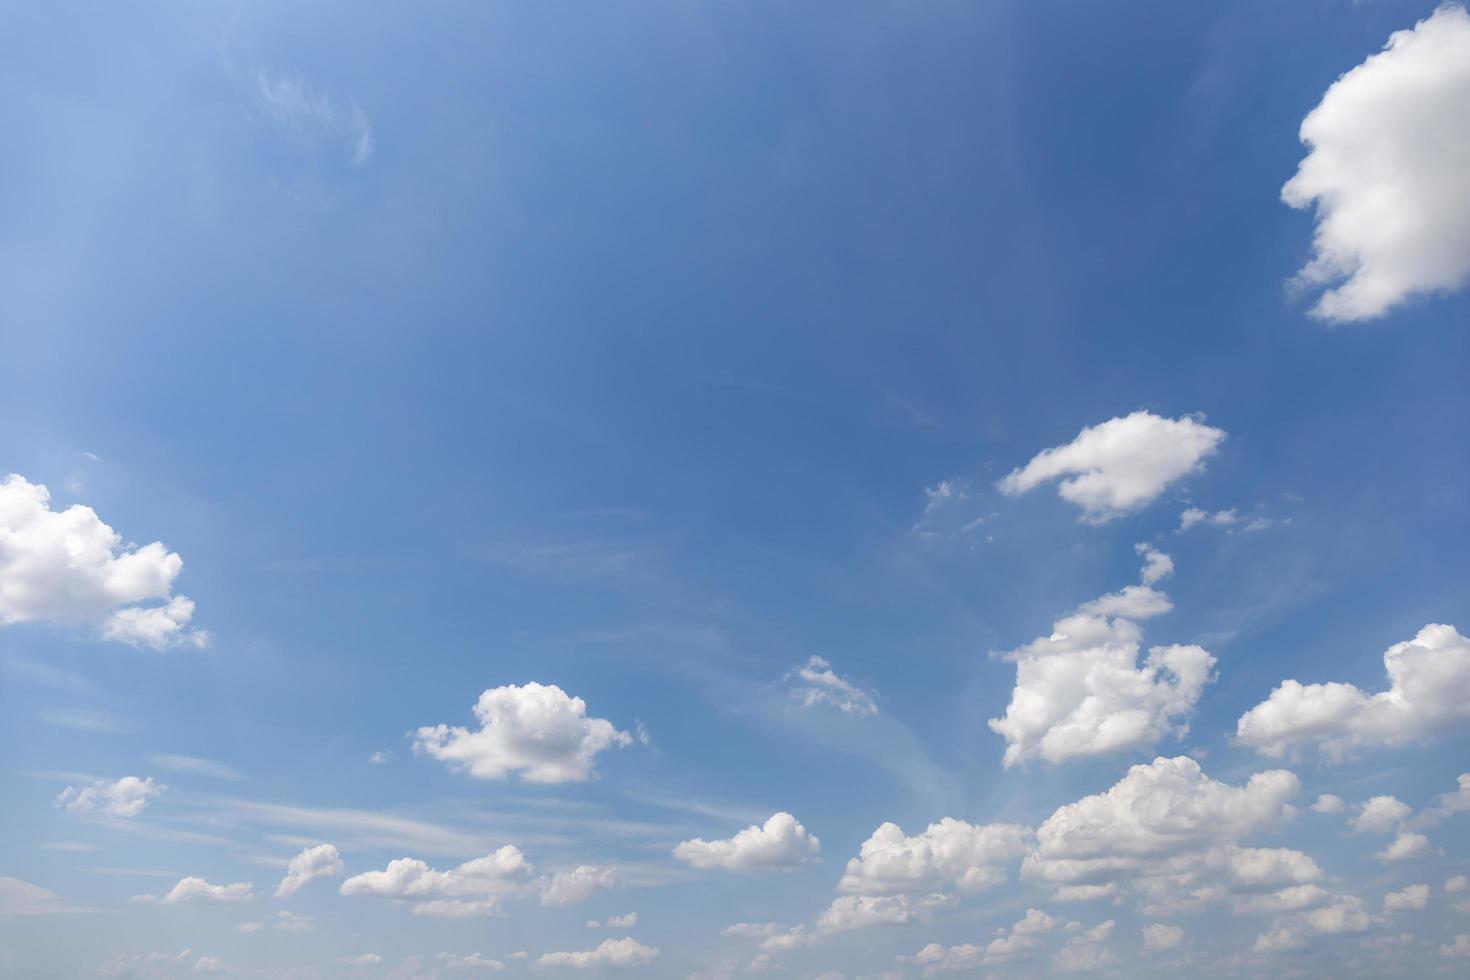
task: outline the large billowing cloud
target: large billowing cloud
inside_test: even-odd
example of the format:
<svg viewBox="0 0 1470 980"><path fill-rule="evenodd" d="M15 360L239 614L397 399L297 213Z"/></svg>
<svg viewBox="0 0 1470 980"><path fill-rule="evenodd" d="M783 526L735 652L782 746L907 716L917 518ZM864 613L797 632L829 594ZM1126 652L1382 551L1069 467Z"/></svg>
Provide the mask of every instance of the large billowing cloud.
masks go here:
<svg viewBox="0 0 1470 980"><path fill-rule="evenodd" d="M656 959L659 954L658 948L644 945L629 937L605 940L594 949L589 951L546 953L539 958L534 965L539 968L554 967L568 967L589 969L606 967L622 968L646 965Z"/></svg>
<svg viewBox="0 0 1470 980"><path fill-rule="evenodd" d="M503 779L516 772L527 782L548 783L585 781L593 775L595 755L610 747L630 745L634 738L605 719L588 717L584 700L567 695L560 687L532 682L523 686L509 685L483 691L473 709L482 726L476 730L442 725L418 728L413 748L482 779Z"/></svg>
<svg viewBox="0 0 1470 980"><path fill-rule="evenodd" d="M290 896L312 881L342 874L345 868L337 848L330 844L322 844L304 849L289 862L288 871L276 888L275 895L279 898Z"/></svg>
<svg viewBox="0 0 1470 980"><path fill-rule="evenodd" d="M491 854L468 861L447 871L434 870L421 860L405 858L390 861L385 870L368 872L348 878L339 888L343 896L367 896L412 901L415 914L452 916L456 917L491 914L497 911L503 898L524 892L529 887L533 869L520 850L512 845L505 845Z"/></svg>
<svg viewBox="0 0 1470 980"><path fill-rule="evenodd" d="M768 818L763 826L751 825L727 839L708 841L698 838L682 842L673 851L674 856L700 868L722 868L745 871L756 870L789 870L817 860L820 850L820 840L814 836L789 813L779 812Z"/></svg>
<svg viewBox="0 0 1470 980"><path fill-rule="evenodd" d="M868 895L933 892L952 887L975 892L1003 883L1007 878L1007 867L1025 853L1032 832L1024 826L1004 823L977 825L946 817L916 836L905 836L901 828L892 822L881 824L861 846L859 856L850 860L838 886L840 891Z"/></svg>
<svg viewBox="0 0 1470 980"><path fill-rule="evenodd" d="M1095 599L1054 623L1051 633L1005 655L1017 668L1016 683L1004 717L987 723L1008 742L1002 763L1007 767L1038 757L1054 763L1153 746L1169 732L1184 733L1183 719L1192 710L1209 678L1216 659L1201 647L1190 645L1152 646L1142 666L1138 664L1142 632L1133 620L1153 616L1173 608L1165 595L1146 583ZM1142 576L1155 582L1163 576L1168 557L1150 549Z"/></svg>
<svg viewBox="0 0 1470 980"><path fill-rule="evenodd" d="M1316 316L1339 322L1376 318L1410 297L1457 289L1470 277L1470 124L1470 17L1461 5L1446 5L1410 30L1393 33L1384 49L1336 80L1301 124L1300 137L1309 149L1296 174L1282 189L1283 201L1296 208L1317 207L1313 258L1298 274L1299 283L1330 286L1311 309Z"/></svg>
<svg viewBox="0 0 1470 980"><path fill-rule="evenodd" d="M89 626L106 638L157 649L178 645L204 646L208 634L188 628L195 604L186 597L172 594L173 583L182 569L182 559L159 542L139 546L125 543L90 507L75 505L61 511L51 510L49 489L12 473L0 485L0 625L40 622Z"/></svg>
<svg viewBox="0 0 1470 980"><path fill-rule="evenodd" d="M1205 459L1214 454L1227 433L1192 416L1171 419L1140 411L1083 429L1071 443L1043 450L1021 468L1010 473L997 484L1006 495L1021 495L1047 482L1059 479L1058 495L1082 508L1085 523L1102 523L1147 505L1177 480L1199 469Z"/></svg>
<svg viewBox="0 0 1470 980"><path fill-rule="evenodd" d="M1244 786L1233 786L1208 778L1192 758L1178 757L1135 766L1110 789L1057 809L1036 831L1037 845L1022 863L1022 878L1063 889L1079 886L1117 886L1136 893L1149 907L1169 909L1241 896L1260 895L1317 881L1323 872L1309 856L1290 849L1245 847L1239 842L1277 826L1294 812L1290 804L1301 783L1290 771L1274 770L1254 774ZM1074 892L1065 897L1087 897Z"/></svg>
<svg viewBox="0 0 1470 980"><path fill-rule="evenodd" d="M1302 684L1295 680L1284 680L1266 700L1246 712L1238 721L1236 739L1266 756L1279 757L1292 747L1318 745L1329 759L1339 760L1359 749L1378 746L1399 746L1419 741L1451 728L1470 725L1470 641L1450 625L1430 624L1421 629L1414 639L1393 645L1382 656L1390 689L1370 695L1351 684L1338 682Z"/></svg>

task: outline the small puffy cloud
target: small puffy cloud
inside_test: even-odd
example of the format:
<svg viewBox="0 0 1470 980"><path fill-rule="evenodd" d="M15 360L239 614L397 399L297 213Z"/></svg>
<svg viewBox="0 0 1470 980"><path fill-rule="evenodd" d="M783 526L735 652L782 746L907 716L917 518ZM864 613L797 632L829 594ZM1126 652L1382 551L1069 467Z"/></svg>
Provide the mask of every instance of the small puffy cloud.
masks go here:
<svg viewBox="0 0 1470 980"><path fill-rule="evenodd" d="M1234 509L1216 511L1212 513L1195 507L1191 507L1182 512L1179 525L1177 530L1181 532L1186 531L1198 525L1228 527L1236 524L1239 519Z"/></svg>
<svg viewBox="0 0 1470 980"><path fill-rule="evenodd" d="M1038 948L1041 942L1039 937L1055 930L1060 925L1059 920L1042 910L1029 907L1024 916L1007 930L1001 930L1000 935L985 946L984 957L987 963L1012 958Z"/></svg>
<svg viewBox="0 0 1470 980"><path fill-rule="evenodd" d="M647 965L659 956L658 948L644 945L631 938L605 940L593 950L576 952L555 952L542 955L535 963L537 968L558 967L589 968L621 968Z"/></svg>
<svg viewBox="0 0 1470 980"><path fill-rule="evenodd" d="M280 899L294 894L311 881L341 875L345 869L337 848L330 844L323 844L304 849L289 862L287 874L276 887L275 896Z"/></svg>
<svg viewBox="0 0 1470 980"><path fill-rule="evenodd" d="M1321 814L1335 814L1343 812L1347 805L1342 798L1332 794L1320 794L1311 806L1312 811Z"/></svg>
<svg viewBox="0 0 1470 980"><path fill-rule="evenodd" d="M720 929L720 935L727 937L744 938L762 938L773 935L780 931L782 927L774 922L759 923L741 922Z"/></svg>
<svg viewBox="0 0 1470 980"><path fill-rule="evenodd" d="M973 824L945 817L911 838L895 823L885 822L861 845L859 855L849 861L838 885L840 891L864 895L920 894L952 887L974 892L1006 882L1008 866L1024 853L1031 839L1031 829L1015 824Z"/></svg>
<svg viewBox="0 0 1470 980"><path fill-rule="evenodd" d="M1375 858L1384 863L1390 863L1409 860L1430 854L1432 849L1427 838L1421 834L1401 831L1385 849L1376 853Z"/></svg>
<svg viewBox="0 0 1470 980"><path fill-rule="evenodd" d="M1140 411L1083 429L1071 443L1045 450L996 484L1004 495L1021 495L1051 480L1060 479L1058 495L1083 509L1082 521L1099 524L1145 506L1162 494L1169 485L1199 469L1205 459L1216 452L1226 433L1192 416L1170 419Z"/></svg>
<svg viewBox="0 0 1470 980"><path fill-rule="evenodd" d="M55 798L54 805L76 813L101 813L111 816L129 818L138 816L145 808L149 800L168 788L156 782L150 777L125 776L116 780L98 780L82 786L68 786Z"/></svg>
<svg viewBox="0 0 1470 980"><path fill-rule="evenodd" d="M588 928L630 928L638 923L639 917L636 912L621 915L608 917L605 921L589 920L586 924ZM723 929L721 934L726 934Z"/></svg>
<svg viewBox="0 0 1470 980"><path fill-rule="evenodd" d="M930 943L918 951L913 957L913 961L922 966L925 977L941 973L967 971L974 970L980 965L984 952L983 948L975 944L967 943L946 947L938 943Z"/></svg>
<svg viewBox="0 0 1470 980"><path fill-rule="evenodd" d="M148 757L149 761L159 768L174 772L231 781L241 781L246 778L235 769L221 762L211 759L187 755L171 754L155 754Z"/></svg>
<svg viewBox="0 0 1470 980"><path fill-rule="evenodd" d="M484 691L473 709L481 725L477 730L442 725L418 728L413 748L481 779L503 779L516 772L527 782L550 783L585 781L592 776L595 756L609 747L631 745L634 737L604 719L588 717L584 700L568 696L560 687L532 682L523 686L509 685Z"/></svg>
<svg viewBox="0 0 1470 980"><path fill-rule="evenodd" d="M1443 888L1446 894L1452 894L1464 891L1470 887L1470 878L1465 875L1457 875L1446 879L1443 885Z"/></svg>
<svg viewBox="0 0 1470 980"><path fill-rule="evenodd" d="M176 954L159 952L147 953L118 954L104 963L99 970L99 975L108 978L125 978L129 980L167 980L228 972L225 965L218 957L196 955L192 950L185 950Z"/></svg>
<svg viewBox="0 0 1470 980"><path fill-rule="evenodd" d="M1385 833L1394 829L1411 815L1412 808L1390 795L1381 795L1370 798L1362 804L1357 815L1350 819L1349 823L1355 830L1371 833Z"/></svg>
<svg viewBox="0 0 1470 980"><path fill-rule="evenodd" d="M760 945L761 951L768 954L780 953L804 947L811 944L814 940L803 925L798 925L787 930L777 932L764 938Z"/></svg>
<svg viewBox="0 0 1470 980"><path fill-rule="evenodd" d="M272 915L268 916L262 920L242 923L236 926L236 930L247 934L257 932L267 928L291 932L306 932L315 930L315 923L311 916L298 915L286 910L282 910Z"/></svg>
<svg viewBox="0 0 1470 980"><path fill-rule="evenodd" d="M153 896L137 896L138 901L160 901L164 904L234 904L247 901L255 897L252 883L213 884L200 877L188 876L178 881L169 892L157 899Z"/></svg>
<svg viewBox="0 0 1470 980"><path fill-rule="evenodd" d="M1081 935L1071 938L1052 958L1052 970L1059 973L1089 972L1098 970L1114 960L1114 954L1102 945L1110 938L1116 924L1113 920L1107 920Z"/></svg>
<svg viewBox="0 0 1470 980"><path fill-rule="evenodd" d="M1423 826L1433 826L1458 813L1470 811L1470 773L1460 774L1457 780L1458 786L1456 791L1439 795L1435 803L1426 809L1416 820L1416 824Z"/></svg>
<svg viewBox="0 0 1470 980"><path fill-rule="evenodd" d="M1448 729L1470 724L1470 642L1450 625L1429 624L1422 628L1414 639L1393 645L1383 656L1389 689L1370 695L1351 684L1337 682L1304 685L1293 679L1284 680L1265 701L1248 710L1237 722L1236 740L1266 756L1279 757L1295 746L1316 744L1334 762L1350 756L1357 749L1379 746L1399 746L1423 740Z"/></svg>
<svg viewBox="0 0 1470 980"><path fill-rule="evenodd" d="M1300 137L1310 150L1282 191L1282 199L1293 208L1316 207L1314 255L1296 278L1304 286L1328 286L1310 312L1331 321L1357 321L1378 317L1411 297L1456 290L1470 278L1470 187L1463 178L1470 155L1470 57L1470 20L1463 6L1447 3L1413 28L1392 33L1385 48L1336 80L1301 124Z"/></svg>
<svg viewBox="0 0 1470 980"><path fill-rule="evenodd" d="M1427 907L1430 891L1428 884L1419 884L1406 887L1401 890L1389 893L1385 896L1383 904L1385 911L1392 912L1397 911L1422 910Z"/></svg>
<svg viewBox="0 0 1470 980"><path fill-rule="evenodd" d="M812 835L790 813L778 812L769 817L763 826L751 825L728 839L709 841L697 838L680 843L673 851L675 857L700 868L724 868L734 870L790 870L818 860L820 840Z"/></svg>
<svg viewBox="0 0 1470 980"><path fill-rule="evenodd" d="M507 844L491 854L468 861L446 872L433 869L421 860L405 858L390 861L385 870L359 874L344 881L339 890L343 896L366 896L413 901L415 914L458 917L495 914L504 898L524 891L529 885L533 869L517 847Z"/></svg>
<svg viewBox="0 0 1470 980"><path fill-rule="evenodd" d="M817 705L828 705L848 714L859 716L869 716L878 714L878 707L873 697L849 681L836 674L827 660L818 656L812 656L808 661L787 675L787 680L792 683L790 694L805 707Z"/></svg>
<svg viewBox="0 0 1470 980"><path fill-rule="evenodd" d="M1143 948L1144 953L1155 953L1175 948L1183 941L1184 933L1183 928L1155 922L1142 928Z"/></svg>
<svg viewBox="0 0 1470 980"><path fill-rule="evenodd" d="M587 900L598 891L615 887L618 879L612 869L584 864L569 871L559 872L540 881L542 905L563 906L577 904ZM613 920L609 920L608 926L614 925Z"/></svg>
<svg viewBox="0 0 1470 980"><path fill-rule="evenodd" d="M438 953L435 959L445 970L457 973L498 972L505 969L505 964L501 961L483 956L477 952L466 955L446 953Z"/></svg>
<svg viewBox="0 0 1470 980"><path fill-rule="evenodd" d="M1143 558L1145 563L1140 572L1141 583L1146 586L1151 586L1173 573L1174 569L1172 558L1148 543L1137 543L1134 550Z"/></svg>
<svg viewBox="0 0 1470 980"><path fill-rule="evenodd" d="M1253 948L1256 953L1278 953L1305 949L1313 936L1353 934L1365 932L1373 926L1375 920L1364 909L1361 900L1352 896L1337 896L1330 903L1305 911L1277 917L1271 928L1257 937Z"/></svg>
<svg viewBox="0 0 1470 980"><path fill-rule="evenodd" d="M61 511L51 510L49 489L13 473L0 483L0 626L29 622L88 625L107 638L156 649L174 645L204 646L208 634L188 629L195 605L185 597L172 594L173 585L182 568L182 559L159 542L139 546L125 543L90 507L75 505Z"/></svg>
<svg viewBox="0 0 1470 980"><path fill-rule="evenodd" d="M845 895L837 898L819 916L817 924L819 930L828 934L876 926L908 924L922 918L928 907L921 901L912 901L905 895Z"/></svg>
<svg viewBox="0 0 1470 980"><path fill-rule="evenodd" d="M1017 665L1016 683L1004 717L989 720L988 726L1008 742L1002 761L1006 768L1037 757L1053 763L1149 747L1171 732L1181 735L1188 730L1182 719L1193 710L1216 659L1201 647L1190 645L1153 646L1140 667L1141 630L1133 620L1161 614L1172 608L1166 595L1143 583L1093 600L1055 622L1051 633L1003 656ZM1143 568L1146 579L1150 572L1152 562Z"/></svg>
<svg viewBox="0 0 1470 980"><path fill-rule="evenodd" d="M1470 934L1457 934L1452 943L1441 944L1440 949L1441 955L1450 958L1463 958L1470 957Z"/></svg>

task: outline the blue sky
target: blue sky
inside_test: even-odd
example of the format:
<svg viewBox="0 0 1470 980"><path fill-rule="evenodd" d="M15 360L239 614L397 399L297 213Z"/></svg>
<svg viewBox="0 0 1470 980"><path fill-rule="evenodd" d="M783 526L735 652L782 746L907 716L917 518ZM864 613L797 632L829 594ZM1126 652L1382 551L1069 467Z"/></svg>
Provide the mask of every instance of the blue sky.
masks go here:
<svg viewBox="0 0 1470 980"><path fill-rule="evenodd" d="M1095 975L1459 975L1470 953L1467 747L1470 728L1469 558L1470 332L1470 129L1470 17L1429 2L1280 4L352 4L10 5L0 55L0 478L0 669L0 977L449 977L453 976L864 977ZM1408 666L1389 698L1387 650Z"/></svg>

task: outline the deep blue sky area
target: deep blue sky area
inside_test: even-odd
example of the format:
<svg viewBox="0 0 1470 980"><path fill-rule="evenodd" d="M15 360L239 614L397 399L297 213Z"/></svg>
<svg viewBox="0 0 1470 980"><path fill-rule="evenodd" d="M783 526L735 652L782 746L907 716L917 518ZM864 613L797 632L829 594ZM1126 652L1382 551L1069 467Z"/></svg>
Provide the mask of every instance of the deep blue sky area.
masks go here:
<svg viewBox="0 0 1470 980"><path fill-rule="evenodd" d="M1432 2L1055 3L210 3L0 4L0 471L49 488L49 512L84 504L119 535L116 554L158 540L184 560L171 591L196 603L187 631L162 644L107 638L112 606L23 613L22 538L0 536L0 879L0 960L0 977L474 977L473 951L516 974L879 978L1120 974L1452 976L1470 950L1464 820L1430 812L1465 768L1468 718L1452 706L1334 753L1324 729L1273 755L1236 728L1285 679L1387 690L1382 653L1433 623L1469 625L1470 299L1457 289L1410 290L1386 313L1342 323L1311 313L1322 288L1292 281L1312 257L1316 215L1280 199L1306 153L1297 130L1338 78L1436 10ZM1186 854L1202 891L1239 847L1299 848L1322 869L1280 884L1321 890L1297 909L1256 902L1270 887L1161 899L1137 869L1099 902L1070 901L1036 873L1053 810L1115 785L1155 756L1180 757L1231 788L1276 767L1301 780L1289 810ZM1168 613L1138 620L1140 665L1154 644L1198 644L1214 656L1209 682L1154 732L1111 751L1002 766L1009 739L988 726L1020 692L1014 652L1088 600L1139 581L1140 541L1172 556ZM525 767L480 777L425 747L419 726L475 726L481 691L553 684L625 735L577 778L539 781ZM1094 519L1049 484L1008 495L996 481L1092 427L1139 412L1224 435L1140 502ZM999 863L1000 883L851 884L842 871L885 820L911 837L945 817L1042 833ZM446 870L509 843L536 867L494 914L427 915L412 902L481 891L367 895L351 883L401 857ZM702 867L679 842L726 838L789 812L821 851ZM292 855L330 842L345 866L285 897L272 894ZM57 795L129 776L166 783L139 811ZM846 895L905 903L904 922L837 927L823 913ZM584 866L607 871L588 899L563 904L541 879ZM1017 953L986 949L1031 907L1056 919ZM1470 652L1449 652L1430 690L1470 690ZM195 903L170 891L189 876L253 892ZM1372 830L1363 803L1390 794L1414 813ZM1428 841L1407 861L1373 856L1415 832ZM1445 84L1451 134L1467 89ZM1180 529L1186 508L1234 516ZM584 926L635 911L636 926Z"/></svg>

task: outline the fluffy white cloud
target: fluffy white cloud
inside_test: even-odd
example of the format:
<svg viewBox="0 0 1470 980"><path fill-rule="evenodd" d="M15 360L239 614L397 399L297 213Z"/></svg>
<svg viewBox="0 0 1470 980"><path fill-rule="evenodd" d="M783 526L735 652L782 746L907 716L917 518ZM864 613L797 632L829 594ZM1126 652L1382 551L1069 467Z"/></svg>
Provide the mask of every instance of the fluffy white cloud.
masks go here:
<svg viewBox="0 0 1470 980"><path fill-rule="evenodd" d="M639 917L637 912L608 917L605 921L589 920L586 924L588 928L630 928L638 923ZM723 929L721 934L726 934Z"/></svg>
<svg viewBox="0 0 1470 980"><path fill-rule="evenodd" d="M1017 665L1016 683L1004 718L988 720L989 727L1007 740L1003 763L1006 768L1036 757L1055 763L1152 746L1172 730L1181 736L1188 729L1181 720L1194 708L1216 659L1198 645L1152 646L1141 668L1138 661L1143 632L1133 620L1161 614L1172 608L1167 596L1144 583L1092 600L1053 624L1053 632L1003 656ZM1145 579L1159 567L1151 559L1144 569Z"/></svg>
<svg viewBox="0 0 1470 980"><path fill-rule="evenodd" d="M1144 953L1152 953L1168 950L1176 947L1183 941L1184 933L1182 928L1161 923L1153 923L1142 928L1143 944Z"/></svg>
<svg viewBox="0 0 1470 980"><path fill-rule="evenodd" d="M968 943L945 947L938 943L930 943L918 951L913 958L914 962L921 965L925 976L932 976L938 973L972 970L980 965L984 951L980 946Z"/></svg>
<svg viewBox="0 0 1470 980"><path fill-rule="evenodd" d="M1197 525L1203 524L1207 525L1228 527L1237 523L1238 519L1235 509L1222 510L1211 513L1195 507L1191 507L1182 512L1178 529L1179 532L1186 531Z"/></svg>
<svg viewBox="0 0 1470 980"><path fill-rule="evenodd" d="M167 787L157 783L150 777L125 776L116 780L98 780L82 786L67 786L54 800L55 805L77 813L97 812L112 816L128 818L138 816L145 808L149 799L165 791Z"/></svg>
<svg viewBox="0 0 1470 980"><path fill-rule="evenodd" d="M1016 496L1047 482L1059 478L1058 495L1083 509L1082 519L1088 523L1102 523L1146 505L1158 497L1171 484L1199 468L1205 459L1216 452L1226 433L1206 425L1197 417L1166 418L1139 411L1082 430L1071 443L1043 450L1023 467L1010 473L997 484L1002 493Z"/></svg>
<svg viewBox="0 0 1470 980"><path fill-rule="evenodd" d="M247 881L225 885L213 884L200 877L188 876L177 882L170 891L159 898L152 896L138 896L135 901L160 901L165 904L209 903L218 904L234 904L254 899L253 884Z"/></svg>
<svg viewBox="0 0 1470 980"><path fill-rule="evenodd" d="M782 930L781 926L774 922L758 923L742 922L721 928L720 935L728 937L749 938L762 938L773 935Z"/></svg>
<svg viewBox="0 0 1470 980"><path fill-rule="evenodd" d="M1285 679L1266 700L1245 713L1238 721L1236 740L1268 756L1279 757L1293 746L1316 743L1332 760L1339 760L1366 746L1399 746L1424 739L1445 730L1470 723L1470 642L1452 626L1433 624L1423 626L1414 639L1393 645L1382 656L1390 689L1371 695L1348 683L1305 684Z"/></svg>
<svg viewBox="0 0 1470 980"><path fill-rule="evenodd" d="M289 862L287 874L276 887L275 896L281 898L294 894L311 881L339 875L344 872L345 866L336 847L330 844L322 844L304 849Z"/></svg>
<svg viewBox="0 0 1470 980"><path fill-rule="evenodd" d="M1258 936L1253 948L1257 953L1275 953L1303 949L1314 935L1337 935L1363 933L1373 926L1373 918L1364 909L1361 900L1352 896L1338 896L1331 903L1306 911L1276 918L1271 929Z"/></svg>
<svg viewBox="0 0 1470 980"><path fill-rule="evenodd" d="M176 644L205 645L207 634L187 629L195 606L187 597L171 595L173 584L182 568L182 559L157 542L141 546L124 544L123 539L88 507L76 504L62 511L51 510L49 489L13 473L0 483L0 626L32 621L92 625L108 638L157 649Z"/></svg>
<svg viewBox="0 0 1470 980"><path fill-rule="evenodd" d="M1429 807L1416 819L1416 823L1423 826L1433 826L1458 813L1470 811L1470 772L1459 776L1457 780L1458 787L1456 791L1439 795L1435 804Z"/></svg>
<svg viewBox="0 0 1470 980"><path fill-rule="evenodd" d="M1391 795L1381 795L1370 798L1362 804L1357 815L1350 819L1349 823L1356 830L1372 833L1385 833L1395 828L1410 816L1412 809Z"/></svg>
<svg viewBox="0 0 1470 980"><path fill-rule="evenodd" d="M1006 867L1025 852L1032 836L1029 828L1014 824L977 825L946 817L919 834L908 838L899 826L889 821L879 826L861 846L859 856L850 860L838 886L840 891L865 895L917 894L952 887L974 892L1003 883L1007 879Z"/></svg>
<svg viewBox="0 0 1470 980"><path fill-rule="evenodd" d="M418 914L453 916L494 914L504 898L523 892L529 886L533 868L517 847L506 844L491 854L468 861L448 871L435 870L421 860L405 858L390 861L385 870L361 873L344 881L339 890L344 896L366 896L415 901L414 912Z"/></svg>
<svg viewBox="0 0 1470 980"><path fill-rule="evenodd" d="M1151 586L1174 572L1173 558L1147 543L1137 543L1134 550L1144 559L1145 563L1140 572L1141 582L1146 586Z"/></svg>
<svg viewBox="0 0 1470 980"><path fill-rule="evenodd" d="M905 895L847 895L836 898L819 917L817 925L822 932L833 933L876 926L906 924L922 918L928 907L923 901L912 901Z"/></svg>
<svg viewBox="0 0 1470 980"><path fill-rule="evenodd" d="M1290 802L1301 786L1295 774L1278 769L1254 774L1244 786L1233 786L1208 778L1192 758L1179 757L1136 766L1108 790L1059 808L1036 830L1037 846L1022 862L1022 878L1054 886L1126 882L1156 905L1180 904L1185 898L1194 903L1222 899L1228 895L1306 883L1322 875L1314 861L1297 851L1239 847L1238 840L1278 825L1293 812Z"/></svg>
<svg viewBox="0 0 1470 980"><path fill-rule="evenodd" d="M613 869L588 865L583 865L566 872L559 872L540 881L542 905L563 906L581 903L600 890L614 888L618 882ZM609 920L608 926L614 925L613 920Z"/></svg>
<svg viewBox="0 0 1470 980"><path fill-rule="evenodd" d="M1384 904L1385 911L1423 910L1427 907L1430 890L1428 884L1417 884L1385 895Z"/></svg>
<svg viewBox="0 0 1470 980"><path fill-rule="evenodd" d="M603 719L588 717L584 700L568 696L560 687L532 682L523 686L509 685L484 691L473 709L482 726L477 730L442 725L418 728L413 748L482 779L503 779L516 772L527 782L552 783L587 780L592 775L595 756L609 747L630 745L634 738Z"/></svg>
<svg viewBox="0 0 1470 980"><path fill-rule="evenodd" d="M1465 875L1457 875L1446 879L1442 887L1447 895L1464 891L1470 887L1470 878Z"/></svg>
<svg viewBox="0 0 1470 980"><path fill-rule="evenodd" d="M751 825L728 839L709 841L697 838L679 843L673 851L674 856L700 868L725 868L735 870L789 870L817 860L820 849L820 840L810 833L790 813L778 812L769 817L763 826Z"/></svg>
<svg viewBox="0 0 1470 980"><path fill-rule="evenodd" d="M1336 80L1301 124L1300 137L1310 150L1282 191L1283 201L1295 208L1317 207L1313 257L1298 275L1299 283L1330 286L1312 308L1313 314L1329 320L1350 321L1376 318L1412 296L1454 290L1470 278L1470 185L1463 179L1470 153L1470 59L1470 18L1459 4L1443 6L1412 29L1393 33L1384 49Z"/></svg>
<svg viewBox="0 0 1470 980"><path fill-rule="evenodd" d="M807 707L823 704L836 708L845 713L860 716L870 716L878 713L877 704L869 694L832 671L830 663L822 657L814 656L786 676L792 682L791 695Z"/></svg>
<svg viewBox="0 0 1470 980"><path fill-rule="evenodd" d="M616 968L640 966L650 963L658 957L660 951L655 947L646 946L631 938L604 940L595 950L575 952L556 952L543 954L534 965L541 968L559 966L579 968L594 968L605 967Z"/></svg>
<svg viewBox="0 0 1470 980"><path fill-rule="evenodd" d="M1053 931L1060 924L1056 918L1040 909L1028 908L1024 916L1008 930L1002 930L1001 934L986 946L984 956L987 962L1011 958L1037 948L1040 944L1039 937Z"/></svg>
<svg viewBox="0 0 1470 980"><path fill-rule="evenodd" d="M1346 807L1346 803L1342 798L1332 794L1320 794L1311 806L1312 811L1321 814L1335 814L1343 812Z"/></svg>
<svg viewBox="0 0 1470 980"><path fill-rule="evenodd" d="M1414 859L1431 853L1432 849L1429 840L1421 834L1409 832L1400 832L1386 848L1374 855L1382 863L1389 863Z"/></svg>

